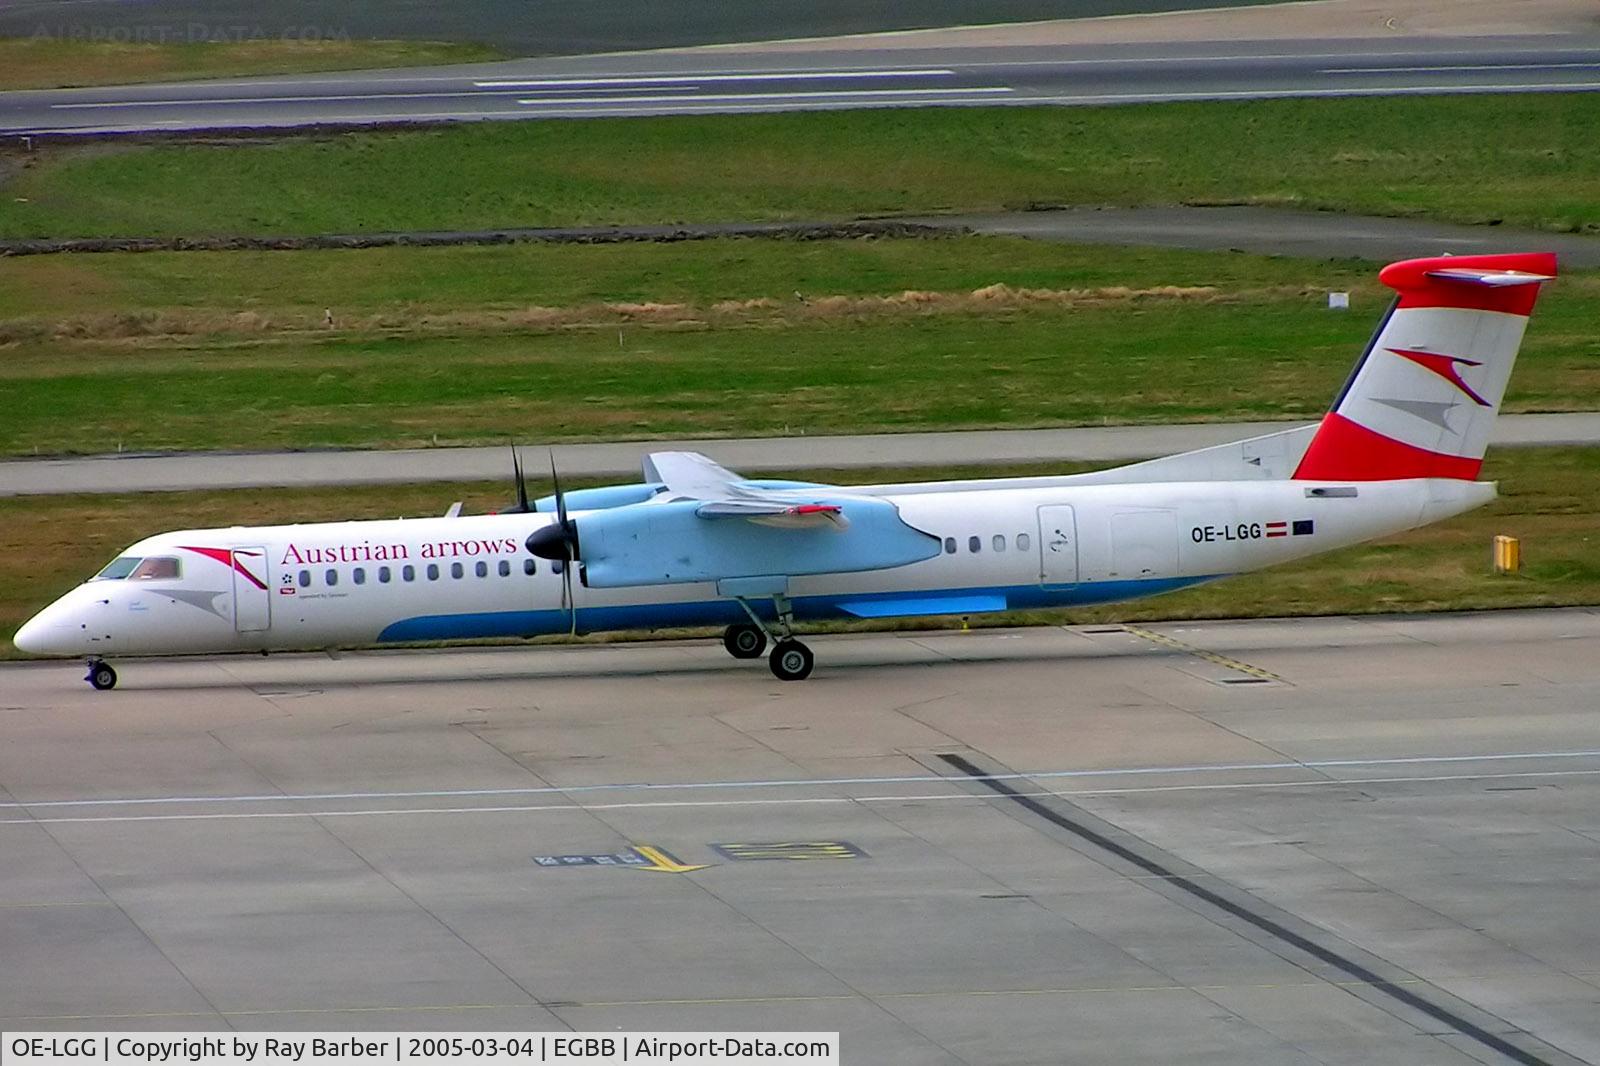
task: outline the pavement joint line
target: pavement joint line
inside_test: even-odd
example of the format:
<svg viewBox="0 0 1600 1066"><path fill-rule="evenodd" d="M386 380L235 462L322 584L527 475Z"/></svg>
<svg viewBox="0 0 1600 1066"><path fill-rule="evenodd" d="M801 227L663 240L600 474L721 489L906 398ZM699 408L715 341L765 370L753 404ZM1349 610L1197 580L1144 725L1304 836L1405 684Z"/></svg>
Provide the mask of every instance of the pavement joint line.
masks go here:
<svg viewBox="0 0 1600 1066"><path fill-rule="evenodd" d="M504 796L577 795L600 792L705 790L863 785L924 784L948 780L937 774L865 777L764 779L725 781L663 783L636 782L565 786L546 786L487 789L272 794L10 801L0 802L0 809L162 805L166 804L257 803L398 799L436 799ZM1384 766L1443 765L1544 760L1600 758L1600 748L1559 751L1406 756L1264 762L1026 771L992 775L995 780L1038 780L1260 771L1347 769ZM1504 775L1464 775L1472 778Z"/></svg>
<svg viewBox="0 0 1600 1066"><path fill-rule="evenodd" d="M478 814L536 814L559 813L586 814L615 810L659 810L710 808L808 806L951 801L985 802L987 797L965 792L865 796L806 797L618 802L602 804L563 804L293 811L253 811L218 813L134 815L94 815L0 819L0 825L110 824L115 823L266 820ZM1374 785L1600 776L1600 769L1588 769L1375 778L1317 778L1295 781L1226 783L1070 790L1013 791L1017 797L1031 799L1150 794L1191 791L1215 791L1308 788L1338 786L1359 788ZM1004 781L999 775L987 780Z"/></svg>
<svg viewBox="0 0 1600 1066"><path fill-rule="evenodd" d="M1123 629L1130 634L1148 641L1177 650L1219 666L1265 680L1286 684L1291 684L1277 674L1230 657L1206 650L1179 640L1133 624L1124 624Z"/></svg>

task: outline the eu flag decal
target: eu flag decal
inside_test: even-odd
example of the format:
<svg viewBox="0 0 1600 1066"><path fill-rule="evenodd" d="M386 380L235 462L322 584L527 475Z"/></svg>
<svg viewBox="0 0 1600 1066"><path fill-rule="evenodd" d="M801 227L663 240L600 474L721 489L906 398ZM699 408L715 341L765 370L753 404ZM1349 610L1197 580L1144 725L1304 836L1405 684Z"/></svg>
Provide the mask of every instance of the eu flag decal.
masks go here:
<svg viewBox="0 0 1600 1066"><path fill-rule="evenodd" d="M1314 533L1314 524L1313 520L1295 520L1292 526L1292 532L1294 536L1311 535Z"/></svg>

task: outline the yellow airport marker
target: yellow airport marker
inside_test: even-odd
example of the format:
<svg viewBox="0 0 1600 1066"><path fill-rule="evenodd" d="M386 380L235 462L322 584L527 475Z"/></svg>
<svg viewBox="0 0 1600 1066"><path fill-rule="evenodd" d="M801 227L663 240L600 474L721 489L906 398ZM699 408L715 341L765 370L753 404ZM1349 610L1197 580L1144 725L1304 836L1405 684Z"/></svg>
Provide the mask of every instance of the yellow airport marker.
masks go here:
<svg viewBox="0 0 1600 1066"><path fill-rule="evenodd" d="M649 861L652 865L634 865L634 869L658 872L686 873L707 868L709 864L695 865L682 863L670 854L662 849L649 845L633 845L630 849L641 857Z"/></svg>
<svg viewBox="0 0 1600 1066"><path fill-rule="evenodd" d="M1500 574L1517 573L1520 569L1520 543L1518 538L1505 535L1496 535L1493 540L1493 567L1495 572Z"/></svg>

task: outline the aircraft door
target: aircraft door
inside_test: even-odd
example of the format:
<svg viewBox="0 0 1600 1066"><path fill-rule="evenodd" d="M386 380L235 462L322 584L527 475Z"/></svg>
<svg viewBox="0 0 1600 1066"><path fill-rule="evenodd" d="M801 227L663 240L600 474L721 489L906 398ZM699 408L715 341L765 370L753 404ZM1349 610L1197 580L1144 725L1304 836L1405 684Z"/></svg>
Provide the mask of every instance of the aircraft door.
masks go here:
<svg viewBox="0 0 1600 1066"><path fill-rule="evenodd" d="M264 631L270 627L271 586L268 580L267 553L265 547L234 547L231 549L234 610L236 631L242 633Z"/></svg>
<svg viewBox="0 0 1600 1066"><path fill-rule="evenodd" d="M1041 584L1046 586L1075 585L1079 581L1078 558L1078 542L1076 532L1074 507L1067 505L1050 505L1038 507L1040 566Z"/></svg>

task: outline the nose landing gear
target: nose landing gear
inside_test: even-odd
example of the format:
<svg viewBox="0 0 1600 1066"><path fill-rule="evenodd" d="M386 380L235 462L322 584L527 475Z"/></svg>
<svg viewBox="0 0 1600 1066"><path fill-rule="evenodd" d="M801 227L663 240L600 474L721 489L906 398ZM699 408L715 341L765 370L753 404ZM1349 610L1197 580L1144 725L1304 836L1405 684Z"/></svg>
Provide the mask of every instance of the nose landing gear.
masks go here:
<svg viewBox="0 0 1600 1066"><path fill-rule="evenodd" d="M87 673L84 679L96 690L104 691L114 688L117 682L117 675L115 670L107 663L102 660L89 660Z"/></svg>

